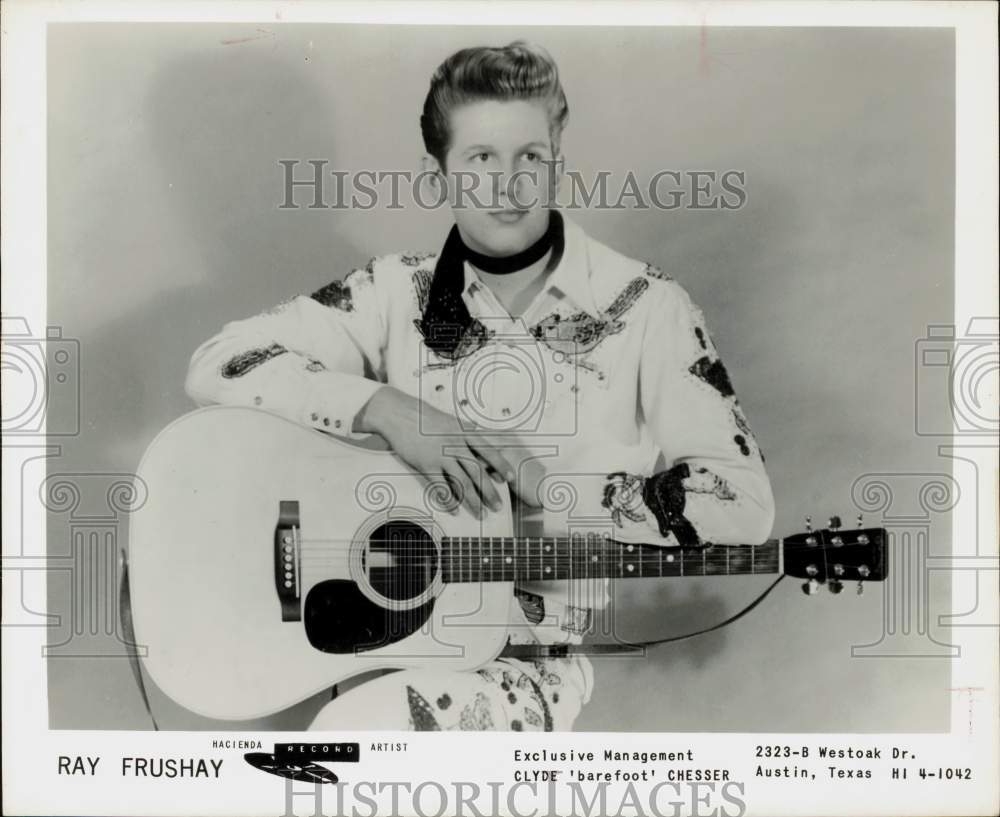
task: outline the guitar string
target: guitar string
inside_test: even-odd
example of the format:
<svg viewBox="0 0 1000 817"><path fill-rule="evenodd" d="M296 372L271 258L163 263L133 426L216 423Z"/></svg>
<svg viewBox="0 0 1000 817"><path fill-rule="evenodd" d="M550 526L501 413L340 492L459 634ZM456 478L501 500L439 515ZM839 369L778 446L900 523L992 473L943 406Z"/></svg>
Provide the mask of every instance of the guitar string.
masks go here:
<svg viewBox="0 0 1000 817"><path fill-rule="evenodd" d="M356 540L343 539L339 540L329 540L346 543L330 547L323 545L300 547L300 553L312 553L354 549L359 546L372 545L392 545L411 544L391 539L362 539ZM678 552L682 551L695 553L708 552L710 547L722 548L726 550L710 551L722 555L727 550L731 551L754 548L765 548L776 549L774 545L707 545L701 548L686 548L674 546L646 545L631 543L636 547L658 548L668 552ZM821 552L843 552L853 547L869 547L861 544L826 545L822 546L793 543L785 543L784 551L795 550ZM497 542L491 547L511 549L512 544ZM456 540L448 542L448 547L463 547L464 545ZM553 545L562 548L562 552L566 551L567 542L558 542ZM490 548L490 543L472 543L475 547ZM524 551L524 543L516 543L519 551ZM534 543L530 547L538 547L539 543ZM617 543L609 546L617 548Z"/></svg>

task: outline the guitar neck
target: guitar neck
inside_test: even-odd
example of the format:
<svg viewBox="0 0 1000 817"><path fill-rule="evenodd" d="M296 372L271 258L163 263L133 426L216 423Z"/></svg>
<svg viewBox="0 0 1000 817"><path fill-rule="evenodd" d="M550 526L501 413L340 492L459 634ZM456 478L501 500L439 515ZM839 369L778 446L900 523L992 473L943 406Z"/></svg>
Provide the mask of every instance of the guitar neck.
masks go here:
<svg viewBox="0 0 1000 817"><path fill-rule="evenodd" d="M543 581L561 579L665 577L775 574L781 572L780 556L781 540L773 539L759 545L712 546L695 548L669 548L646 544L625 543L602 538L568 537L445 537L441 542L442 576L444 583L481 582Z"/></svg>

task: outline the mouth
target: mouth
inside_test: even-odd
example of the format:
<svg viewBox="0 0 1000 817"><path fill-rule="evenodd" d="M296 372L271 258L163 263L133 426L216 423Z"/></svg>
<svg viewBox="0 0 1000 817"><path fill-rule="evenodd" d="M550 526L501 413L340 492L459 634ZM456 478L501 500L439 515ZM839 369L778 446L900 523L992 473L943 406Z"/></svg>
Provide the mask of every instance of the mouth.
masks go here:
<svg viewBox="0 0 1000 817"><path fill-rule="evenodd" d="M489 215L496 220L504 224L513 224L518 222L528 215L528 211L520 209L507 209L490 212Z"/></svg>

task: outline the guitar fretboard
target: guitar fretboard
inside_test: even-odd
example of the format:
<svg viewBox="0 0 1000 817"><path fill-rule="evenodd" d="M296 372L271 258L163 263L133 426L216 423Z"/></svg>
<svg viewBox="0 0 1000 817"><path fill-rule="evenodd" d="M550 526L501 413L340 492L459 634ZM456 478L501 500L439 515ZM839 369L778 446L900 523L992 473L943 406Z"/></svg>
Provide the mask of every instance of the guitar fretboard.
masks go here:
<svg viewBox="0 0 1000 817"><path fill-rule="evenodd" d="M711 546L695 548L670 548L644 544L634 544L593 537L445 537L442 542L442 578L445 583L535 581L595 578L624 578L772 574L779 573L779 540L770 540L760 545Z"/></svg>

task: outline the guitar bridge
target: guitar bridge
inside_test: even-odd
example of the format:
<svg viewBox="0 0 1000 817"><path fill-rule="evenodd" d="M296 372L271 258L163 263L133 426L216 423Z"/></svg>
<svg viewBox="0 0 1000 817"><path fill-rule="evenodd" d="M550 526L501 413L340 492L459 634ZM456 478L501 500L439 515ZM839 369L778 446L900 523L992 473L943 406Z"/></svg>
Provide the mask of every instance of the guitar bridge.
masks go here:
<svg viewBox="0 0 1000 817"><path fill-rule="evenodd" d="M282 621L302 621L300 583L301 552L299 502L292 500L281 500L279 504L279 515L274 534L274 560L275 584L281 607Z"/></svg>

